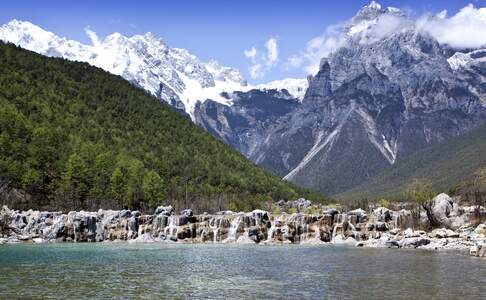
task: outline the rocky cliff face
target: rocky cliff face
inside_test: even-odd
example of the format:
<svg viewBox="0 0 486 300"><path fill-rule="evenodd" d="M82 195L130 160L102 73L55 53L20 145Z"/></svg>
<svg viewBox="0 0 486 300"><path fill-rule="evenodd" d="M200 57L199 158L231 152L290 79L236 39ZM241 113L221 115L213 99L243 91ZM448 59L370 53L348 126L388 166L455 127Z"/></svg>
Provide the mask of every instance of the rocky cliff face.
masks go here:
<svg viewBox="0 0 486 300"><path fill-rule="evenodd" d="M403 157L408 157L420 149L460 136L485 123L486 119L486 49L454 49L445 44L441 44L419 26L403 12L395 8L384 8L373 2L359 11L345 26L340 37L340 47L328 57L322 59L318 73L309 78L309 86L300 104L287 106L287 110L276 110L278 102L263 109L266 113L254 114L250 113L262 97L256 93L243 93L238 96L247 99L243 109L231 108L212 103L199 106L200 114L196 121L214 134L239 150L256 163L297 184L313 188L332 195L342 192L366 182L394 164ZM266 95L265 103L271 102L272 95Z"/></svg>
<svg viewBox="0 0 486 300"><path fill-rule="evenodd" d="M195 111L195 122L212 134L233 147L248 157L251 157L262 141L265 140L269 127L277 122L281 117L294 111L300 104L299 99L294 97L285 90L279 91L274 89L266 90L261 90L255 89L247 92L240 92L226 93L225 96L231 99L232 105L229 106L210 100L197 104Z"/></svg>
<svg viewBox="0 0 486 300"><path fill-rule="evenodd" d="M376 207L367 211L360 209L345 212L330 208L322 208L313 214L298 213L290 214L271 214L262 210L255 210L249 213L225 211L212 215L207 214L193 215L191 210L185 209L177 216L171 206L157 208L153 215L143 215L137 211L123 211L101 210L94 212L71 212L64 214L60 212L14 211L4 207L0 211L0 244L5 243L32 242L36 243L69 241L74 242L126 241L137 242L233 243L284 244L288 243L303 244L343 243L361 247L410 247L414 248L470 250L472 255L482 256L486 255L485 234L486 225L472 226L476 214L475 207L461 207L445 194L441 194L432 201L428 214L422 213L420 220L414 219L410 210L403 209L395 211L382 207ZM428 232L410 229L411 225L417 227L429 225L432 217L438 228ZM484 217L486 213L483 207L480 212Z"/></svg>
<svg viewBox="0 0 486 300"><path fill-rule="evenodd" d="M453 54L456 50L440 44L432 37L421 31L398 9L383 8L375 3L364 8L351 20L344 30L342 46L329 57L322 60L318 73L310 79L310 84L302 103L295 111L277 121L266 133L266 138L250 156L257 163L298 184L315 188L331 194L348 189L379 173L385 167L394 164L400 157L410 154L427 145L437 143L469 131L485 122L485 69L484 50ZM392 18L402 25L385 35L376 28L383 18Z"/></svg>

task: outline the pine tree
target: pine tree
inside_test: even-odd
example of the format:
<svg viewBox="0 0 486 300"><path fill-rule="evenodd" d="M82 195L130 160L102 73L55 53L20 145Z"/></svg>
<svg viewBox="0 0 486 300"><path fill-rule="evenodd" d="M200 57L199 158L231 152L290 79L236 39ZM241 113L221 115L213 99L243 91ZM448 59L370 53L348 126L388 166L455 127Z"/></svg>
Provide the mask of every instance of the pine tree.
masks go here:
<svg viewBox="0 0 486 300"><path fill-rule="evenodd" d="M62 185L66 195L69 200L73 203L75 208L83 208L85 203L86 198L88 194L89 189L88 180L88 171L84 161L80 156L76 154L71 154L67 160L65 170L62 177Z"/></svg>
<svg viewBox="0 0 486 300"><path fill-rule="evenodd" d="M144 201L148 206L150 208L154 208L161 204L165 200L166 194L165 187L163 179L159 175L159 174L153 171L148 171L145 175L143 179L143 189Z"/></svg>

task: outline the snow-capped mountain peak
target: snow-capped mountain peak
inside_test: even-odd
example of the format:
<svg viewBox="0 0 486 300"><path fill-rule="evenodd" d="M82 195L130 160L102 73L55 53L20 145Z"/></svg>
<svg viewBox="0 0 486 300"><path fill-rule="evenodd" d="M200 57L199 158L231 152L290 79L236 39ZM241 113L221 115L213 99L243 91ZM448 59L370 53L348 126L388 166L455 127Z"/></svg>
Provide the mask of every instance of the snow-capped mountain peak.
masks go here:
<svg viewBox="0 0 486 300"><path fill-rule="evenodd" d="M128 37L116 32L100 39L93 31L87 28L86 33L92 41L90 45L60 37L27 21L13 20L0 27L0 40L13 43L21 47L47 56L60 57L75 61L82 61L101 68L109 72L123 77L177 108L183 110L192 116L197 102L203 102L208 99L227 105L231 105L231 100L222 96L222 92L245 91L255 88L270 88L281 89L286 88L294 97L302 99L306 88L306 79L298 80L290 79L254 87L249 85L241 73L236 69L220 65L217 61L203 62L185 49L169 47L162 39L149 32Z"/></svg>
<svg viewBox="0 0 486 300"><path fill-rule="evenodd" d="M92 45L86 45L75 41L62 38L27 21L13 20L0 27L0 40L13 43L24 48L47 56L62 57L70 60L87 62L114 74L119 75L145 89L151 93L190 114L197 101L204 101L207 97L215 101L227 103L227 99L223 98L220 93L225 90L246 89L247 84L245 79L236 69L220 66L215 60L206 64L184 49L168 47L163 40L149 32L144 34L127 37L119 33L113 33L102 39L88 28L85 33L91 38Z"/></svg>
<svg viewBox="0 0 486 300"><path fill-rule="evenodd" d="M408 25L408 19L405 13L399 9L394 7L382 7L379 3L372 1L371 3L363 7L346 25L344 29L344 38L352 40L357 40L360 42L367 42L374 41L388 35L394 31L401 30Z"/></svg>

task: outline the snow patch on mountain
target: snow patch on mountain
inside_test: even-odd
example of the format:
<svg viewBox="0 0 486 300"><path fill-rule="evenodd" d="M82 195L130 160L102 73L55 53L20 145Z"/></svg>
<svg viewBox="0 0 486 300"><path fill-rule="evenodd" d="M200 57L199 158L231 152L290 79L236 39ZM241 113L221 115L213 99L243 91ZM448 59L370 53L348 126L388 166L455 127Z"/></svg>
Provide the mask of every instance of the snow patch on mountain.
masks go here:
<svg viewBox="0 0 486 300"><path fill-rule="evenodd" d="M113 33L101 39L87 27L86 32L93 44L86 45L76 41L62 38L27 21L13 20L0 27L0 40L13 43L23 48L51 57L62 57L70 60L85 62L103 69L113 74L121 76L148 91L152 94L176 107L184 110L193 117L194 109L198 101L204 102L209 99L225 105L231 105L232 101L221 93L226 92L230 93L236 91L246 92L252 89L274 89L281 90L286 89L294 98L303 99L307 86L307 79L285 79L255 86L251 86L237 69L220 65L217 61L211 60L206 63L202 62L195 56L184 49L176 48L171 48L165 44L163 40L149 33L127 37L119 33Z"/></svg>
<svg viewBox="0 0 486 300"><path fill-rule="evenodd" d="M222 96L222 92L247 91L258 87L248 85L247 81L237 69L221 66L215 59L205 63L184 49L168 47L162 39L158 38L151 33L129 37L124 36L119 33L113 33L101 39L89 28L85 31L92 41L92 45L86 45L79 42L62 38L27 21L13 20L0 27L0 40L13 43L21 47L47 56L60 57L75 61L86 62L114 74L119 75L143 88L161 99L184 110L192 116L194 108L197 102L209 99L227 105L231 105L231 100ZM302 98L305 91L305 85L302 81L291 79L278 83L274 82L263 88L270 88L283 89L282 84L287 83L291 85L287 88L291 94L296 93L296 97Z"/></svg>
<svg viewBox="0 0 486 300"><path fill-rule="evenodd" d="M282 80L277 80L255 86L256 89L267 90L274 89L280 91L284 90L284 89L288 91L290 95L300 100L302 100L308 87L308 80L306 79L287 78Z"/></svg>
<svg viewBox="0 0 486 300"><path fill-rule="evenodd" d="M339 124L332 132L325 136L324 132L319 132L318 136L314 145L309 151L298 165L286 175L282 178L285 180L290 180L312 160L319 153L328 146L326 153L331 149L334 142L339 135L343 124Z"/></svg>
<svg viewBox="0 0 486 300"><path fill-rule="evenodd" d="M452 70L457 70L461 68L466 68L472 64L485 63L486 61L486 49L478 49L480 50L475 50L467 53L457 52L449 58L447 60Z"/></svg>

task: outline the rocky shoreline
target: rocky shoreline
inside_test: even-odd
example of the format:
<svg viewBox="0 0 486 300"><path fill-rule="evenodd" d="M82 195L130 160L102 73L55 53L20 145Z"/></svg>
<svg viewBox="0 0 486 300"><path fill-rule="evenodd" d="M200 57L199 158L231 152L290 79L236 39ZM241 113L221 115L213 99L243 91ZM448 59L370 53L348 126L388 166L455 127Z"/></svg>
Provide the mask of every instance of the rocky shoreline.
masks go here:
<svg viewBox="0 0 486 300"><path fill-rule="evenodd" d="M403 209L396 211L383 207L374 208L368 212L362 209L343 212L333 208L324 208L316 213L273 214L263 210L255 210L249 213L225 211L214 214L194 215L189 208L176 215L171 206L157 208L153 215L142 215L139 211L119 210L100 210L96 212L74 211L64 214L60 212L22 211L11 210L5 206L0 210L0 244L30 242L34 243L57 242L92 242L115 241L142 242L220 243L277 244L346 244L359 247L378 247L419 248L435 250L448 249L466 252L473 256L486 257L486 224L471 225L476 207L461 207L445 194L440 194L432 200L432 208L429 214L422 212L419 223L426 224L430 217L441 226L428 231L414 230L409 226L414 222L411 210Z"/></svg>

